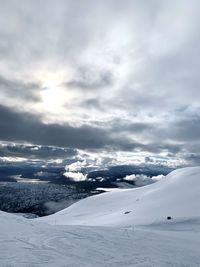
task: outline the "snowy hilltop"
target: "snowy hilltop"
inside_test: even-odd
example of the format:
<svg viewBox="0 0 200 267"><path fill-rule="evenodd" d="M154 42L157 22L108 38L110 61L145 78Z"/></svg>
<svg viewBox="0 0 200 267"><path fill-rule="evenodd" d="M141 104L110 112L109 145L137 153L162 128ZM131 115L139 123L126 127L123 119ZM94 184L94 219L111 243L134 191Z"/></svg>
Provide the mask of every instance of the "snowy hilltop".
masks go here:
<svg viewBox="0 0 200 267"><path fill-rule="evenodd" d="M0 211L0 266L67 266L135 266L139 267L200 266L200 255L199 251L200 243L200 167L191 167L174 171L156 183L139 188L119 190L90 197L80 201L65 209L53 215L41 218L30 220L5 213Z"/></svg>

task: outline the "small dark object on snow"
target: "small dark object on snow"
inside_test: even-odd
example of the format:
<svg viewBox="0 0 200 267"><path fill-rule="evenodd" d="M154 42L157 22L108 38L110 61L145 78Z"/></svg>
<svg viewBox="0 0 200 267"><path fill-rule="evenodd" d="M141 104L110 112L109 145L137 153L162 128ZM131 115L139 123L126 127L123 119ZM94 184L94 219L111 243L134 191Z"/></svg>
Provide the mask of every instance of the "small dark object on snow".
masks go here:
<svg viewBox="0 0 200 267"><path fill-rule="evenodd" d="M173 217L169 216L168 215L167 220L171 220L172 218Z"/></svg>
<svg viewBox="0 0 200 267"><path fill-rule="evenodd" d="M124 213L124 214L128 214L132 211L127 211L125 212Z"/></svg>

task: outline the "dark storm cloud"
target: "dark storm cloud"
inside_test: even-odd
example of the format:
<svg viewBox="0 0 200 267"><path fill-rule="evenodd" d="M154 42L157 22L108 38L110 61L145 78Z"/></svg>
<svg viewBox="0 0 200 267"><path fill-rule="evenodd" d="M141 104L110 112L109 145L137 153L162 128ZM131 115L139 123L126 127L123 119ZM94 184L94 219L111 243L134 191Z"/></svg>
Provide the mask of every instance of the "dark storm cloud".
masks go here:
<svg viewBox="0 0 200 267"><path fill-rule="evenodd" d="M32 142L37 144L76 148L87 149L102 149L106 147L110 147L112 149L133 150L143 145L141 144L135 143L125 138L120 138L112 137L112 131L106 129L85 125L78 127L74 127L67 124L63 125L55 124L45 124L40 121L39 118L34 115L27 113L18 112L14 112L10 109L2 106L0 106L0 126L1 130L0 135L1 140L14 141L23 141Z"/></svg>
<svg viewBox="0 0 200 267"><path fill-rule="evenodd" d="M40 101L40 98L38 92L42 89L40 84L36 83L25 82L23 81L6 79L5 77L0 76L0 93L7 96L7 97L15 99L27 100L31 102L36 102Z"/></svg>
<svg viewBox="0 0 200 267"><path fill-rule="evenodd" d="M47 124L42 123L37 116L26 113L22 113L14 111L5 107L1 106L0 109L0 129L1 127L0 137L2 140L15 141L22 141L33 142L37 144L49 145L74 147L83 148L100 148L109 143L110 139L105 131L94 127L87 126L77 127L73 127L69 125Z"/></svg>
<svg viewBox="0 0 200 267"><path fill-rule="evenodd" d="M12 144L4 144L0 145L0 156L3 157L21 157L29 159L56 159L61 158L65 159L68 158L72 158L78 154L77 150L68 148L62 148L49 146L45 146L18 144L14 144L10 143Z"/></svg>
<svg viewBox="0 0 200 267"><path fill-rule="evenodd" d="M63 125L55 124L45 124L41 122L37 116L29 113L15 112L8 108L0 106L0 129L1 127L0 136L0 140L13 141L25 141L37 144L74 148L87 149L104 149L106 148L115 151L115 150L134 151L134 150L159 152L163 150L168 150L174 152L178 149L178 146L165 144L147 144L145 145L141 143L133 141L122 134L117 136L113 135L113 130L109 128L96 127L85 125L78 127L74 127L67 124ZM36 152L32 152L33 155L38 153ZM67 152L68 151L64 151L60 154ZM49 151L50 155L53 151Z"/></svg>

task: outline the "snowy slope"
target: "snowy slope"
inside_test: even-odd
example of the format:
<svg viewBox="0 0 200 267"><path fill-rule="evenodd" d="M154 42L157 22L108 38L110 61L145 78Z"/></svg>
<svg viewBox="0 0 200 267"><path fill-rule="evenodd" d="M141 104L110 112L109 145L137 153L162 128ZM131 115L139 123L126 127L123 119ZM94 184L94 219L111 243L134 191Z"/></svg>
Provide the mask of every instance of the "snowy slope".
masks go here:
<svg viewBox="0 0 200 267"><path fill-rule="evenodd" d="M167 217L170 216L175 220L200 217L200 167L195 167L191 168L185 168L174 171L161 180L156 183L143 187L106 193L88 198L85 199L77 203L62 211L50 216L38 219L52 224L72 225L82 225L105 226L117 226L140 225L145 225L160 222L165 222Z"/></svg>
<svg viewBox="0 0 200 267"><path fill-rule="evenodd" d="M56 214L43 218L31 220L5 213L0 211L0 267L34 267L38 266L47 267L101 267L124 267L128 266L145 267L200 267L200 211L199 207L200 197L200 168L188 168L175 171L158 183L141 188L107 193L83 200ZM166 216L173 216L171 221L166 220ZM131 213L123 214L127 211Z"/></svg>
<svg viewBox="0 0 200 267"><path fill-rule="evenodd" d="M199 221L194 221L184 222L177 224L163 224L140 228L136 227L132 228L124 227L100 227L78 226L71 226L51 225L45 224L0 212L0 267L34 267L38 266L47 267L107 267L129 267L133 266L140 267L200 267L200 255L199 251L200 243L200 232Z"/></svg>

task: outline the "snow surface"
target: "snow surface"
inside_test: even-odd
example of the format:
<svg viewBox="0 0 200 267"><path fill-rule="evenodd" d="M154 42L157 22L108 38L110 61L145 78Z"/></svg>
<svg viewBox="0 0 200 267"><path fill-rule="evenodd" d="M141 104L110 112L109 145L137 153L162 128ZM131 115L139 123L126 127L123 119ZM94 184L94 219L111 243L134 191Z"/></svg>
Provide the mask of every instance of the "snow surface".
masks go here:
<svg viewBox="0 0 200 267"><path fill-rule="evenodd" d="M138 188L114 191L94 196L84 199L57 213L39 220L51 223L61 224L76 225L107 226L121 226L144 225L161 222L165 222L167 217L170 216L175 220L179 220L187 218L193 218L200 217L200 167L195 167L191 168L185 168L174 171L156 183Z"/></svg>
<svg viewBox="0 0 200 267"><path fill-rule="evenodd" d="M43 266L62 267L67 266L83 266L92 267L96 266L117 267L126 266L149 267L163 267L167 266L186 267L200 266L200 167L181 169L173 172L159 182L142 188L125 190L106 193L85 199L58 213L50 216L31 220L2 212L0 212L0 266L8 267ZM173 220L166 220L167 216L171 216Z"/></svg>

